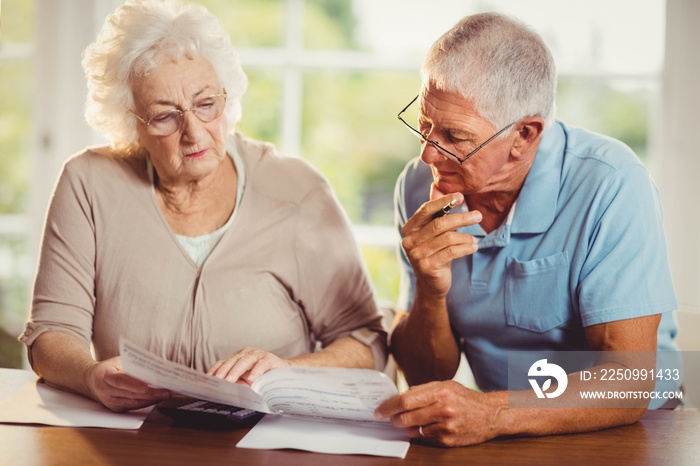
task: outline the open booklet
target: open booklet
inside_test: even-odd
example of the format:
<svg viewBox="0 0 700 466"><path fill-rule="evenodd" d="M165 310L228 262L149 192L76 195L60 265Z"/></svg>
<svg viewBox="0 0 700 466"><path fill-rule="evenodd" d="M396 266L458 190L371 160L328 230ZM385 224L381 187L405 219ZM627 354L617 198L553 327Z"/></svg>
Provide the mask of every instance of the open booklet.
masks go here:
<svg viewBox="0 0 700 466"><path fill-rule="evenodd" d="M229 382L163 359L139 347L122 337L120 341L120 352L123 368L126 373L151 385L170 390L199 399L243 407L266 413L272 413L309 419L343 420L369 422L378 422L373 415L375 408L383 401L399 393L394 383L386 374L375 370L328 367L307 367L293 366L274 369L261 376L250 387Z"/></svg>

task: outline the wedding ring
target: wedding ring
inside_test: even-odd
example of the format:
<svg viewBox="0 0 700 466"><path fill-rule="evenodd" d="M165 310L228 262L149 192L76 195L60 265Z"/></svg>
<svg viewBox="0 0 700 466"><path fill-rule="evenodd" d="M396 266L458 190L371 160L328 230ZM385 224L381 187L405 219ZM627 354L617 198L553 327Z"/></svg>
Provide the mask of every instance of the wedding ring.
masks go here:
<svg viewBox="0 0 700 466"><path fill-rule="evenodd" d="M425 435L423 431L423 426L419 426L419 427L418 431L421 437L425 437Z"/></svg>

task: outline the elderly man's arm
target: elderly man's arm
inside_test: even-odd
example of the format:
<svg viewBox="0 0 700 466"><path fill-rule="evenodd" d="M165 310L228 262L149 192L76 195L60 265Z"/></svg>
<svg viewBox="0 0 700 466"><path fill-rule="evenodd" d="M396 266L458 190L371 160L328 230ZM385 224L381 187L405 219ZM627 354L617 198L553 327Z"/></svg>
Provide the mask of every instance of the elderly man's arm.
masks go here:
<svg viewBox="0 0 700 466"><path fill-rule="evenodd" d="M588 408L566 409L556 408L548 410L536 409L522 409L501 410L500 424L507 428L502 434L544 435L557 433L590 431L637 422L646 413L646 407L631 407L629 408ZM657 347L657 331L661 315L650 316L630 319L590 326L585 329L590 348L594 351L633 351L643 355L653 355ZM583 383L577 373L569 378L569 385L567 389L570 393L578 393L577 386ZM653 389L653 384L649 386L650 381L639 383L640 388ZM655 364L655 358L651 363Z"/></svg>
<svg viewBox="0 0 700 466"><path fill-rule="evenodd" d="M391 352L402 371L410 386L437 380L449 380L456 374L460 359L460 349L450 327L445 298L431 299L423 298L417 293L411 312L398 314L390 338L390 344Z"/></svg>
<svg viewBox="0 0 700 466"><path fill-rule="evenodd" d="M453 381L431 383L412 387L406 392L383 403L376 411L377 418L390 418L393 425L406 428L411 436L417 438L424 437L426 442L446 446L458 446L476 444L501 436L536 436L589 431L634 423L640 419L646 411L645 407L622 408L618 407L602 408L509 408L509 392L505 391L485 393L473 391ZM653 354L656 350L656 334L661 315L648 316L595 325L585 329L591 350L598 351L632 351ZM578 388L582 382L578 376L570 375L567 393L578 393ZM643 388L650 388L647 382L642 382Z"/></svg>
<svg viewBox="0 0 700 466"><path fill-rule="evenodd" d="M409 313L395 323L390 339L391 352L411 385L437 380L446 380L452 378L458 369L461 351L451 328L447 307L447 295L452 286L452 261L473 254L478 248L478 241L472 236L455 230L481 222L483 217L479 211L462 212L440 217L435 215L448 203L459 205L464 202L464 197L460 192L425 202L402 228L402 248L410 264L416 279L413 302Z"/></svg>

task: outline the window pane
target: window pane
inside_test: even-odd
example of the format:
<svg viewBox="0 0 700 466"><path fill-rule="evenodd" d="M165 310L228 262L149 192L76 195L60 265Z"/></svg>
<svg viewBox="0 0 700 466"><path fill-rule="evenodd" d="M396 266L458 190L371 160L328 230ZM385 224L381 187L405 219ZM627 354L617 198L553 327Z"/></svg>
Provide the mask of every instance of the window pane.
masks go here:
<svg viewBox="0 0 700 466"><path fill-rule="evenodd" d="M601 79L566 77L559 79L557 97L557 118L571 125L582 126L620 140L630 146L640 158L645 159L647 154L648 130L653 103L657 101L658 85L655 81L615 79Z"/></svg>
<svg viewBox="0 0 700 466"><path fill-rule="evenodd" d="M203 5L222 21L231 36L232 42L236 48L247 47L282 47L285 28L285 0L237 0L233 2L229 0L196 0Z"/></svg>
<svg viewBox="0 0 700 466"><path fill-rule="evenodd" d="M334 7L333 16L342 18L342 25L343 36L352 40L353 48L370 52L393 59L409 57L419 62L434 40L451 27L461 17L468 14L476 13L483 2L472 2L461 0L439 0L439 8L434 8L422 0L344 0L340 1L330 0L306 0L307 8L305 18L306 24L310 24L310 18L320 9ZM343 48L336 44L326 45L322 41L312 42L312 31L305 31L305 47L310 49L321 48Z"/></svg>
<svg viewBox="0 0 700 466"><path fill-rule="evenodd" d="M407 161L418 154L419 145L416 138L412 137L395 116L417 93L419 88L419 79L416 73L388 72L356 72L311 71L305 74L303 100L302 155L319 168L330 180L352 221L357 223L380 225L391 225L393 221L392 199L394 184L398 175Z"/></svg>
<svg viewBox="0 0 700 466"><path fill-rule="evenodd" d="M303 101L302 156L309 160L328 177L352 222L356 224L382 226L386 228L367 232L358 239L364 244L362 252L378 296L382 301L395 302L398 288L398 264L395 253L396 244L393 235L393 191L396 179L407 161L419 154L419 143L396 117L398 113L419 91L419 78L416 72L352 72L310 71L305 74Z"/></svg>
<svg viewBox="0 0 700 466"><path fill-rule="evenodd" d="M306 0L304 12L304 48L311 50L334 49L348 50L357 48L355 44L355 35L357 20L353 11L353 2L349 0Z"/></svg>
<svg viewBox="0 0 700 466"><path fill-rule="evenodd" d="M0 7L0 12L2 19L0 30L0 44L14 43L31 42L33 38L34 16L34 2L26 0L2 0Z"/></svg>
<svg viewBox="0 0 700 466"><path fill-rule="evenodd" d="M0 168L0 214L21 213L25 211L28 189L29 157L32 126L31 121L31 91L32 75L34 67L32 61L28 59L4 60L0 69L0 130Z"/></svg>
<svg viewBox="0 0 700 466"><path fill-rule="evenodd" d="M663 65L665 0L647 0L643 2L636 0L589 0L585 2L563 2L559 0L538 0L534 2L515 2L507 0L490 0L484 8L512 15L524 21L540 33L551 50L560 72L587 74L613 73L630 75L656 73Z"/></svg>
<svg viewBox="0 0 700 466"><path fill-rule="evenodd" d="M4 0L2 4L2 15L0 33L0 148L0 242L0 367L21 367L23 359L22 345L16 340L27 317L29 289L33 267L30 263L27 240L27 223L26 213L28 205L32 133L33 129L31 110L33 106L34 63L31 57L34 29L34 2L25 0Z"/></svg>
<svg viewBox="0 0 700 466"><path fill-rule="evenodd" d="M28 300L31 272L34 268L30 264L26 234L22 231L8 231L12 225L8 218L0 218L3 223L4 231L0 236L0 367L22 367L22 345L18 342L17 338L26 320L29 307Z"/></svg>
<svg viewBox="0 0 700 466"><path fill-rule="evenodd" d="M280 69L246 68L246 73L249 79L249 85L242 102L243 111L241 120L238 125L238 129L249 137L273 143L279 147L280 129L280 120L282 100L282 73Z"/></svg>
<svg viewBox="0 0 700 466"><path fill-rule="evenodd" d="M30 264L26 228L26 214L29 192L30 152L32 134L31 101L34 66L30 59L2 60L0 67L0 131L0 195L0 367L22 367L22 346L16 339L27 317L30 280L33 268Z"/></svg>
<svg viewBox="0 0 700 466"><path fill-rule="evenodd" d="M388 247L361 245L361 253L366 264L374 287L376 291L377 297L380 303L387 303L390 307L398 300L399 274L398 262L395 247Z"/></svg>

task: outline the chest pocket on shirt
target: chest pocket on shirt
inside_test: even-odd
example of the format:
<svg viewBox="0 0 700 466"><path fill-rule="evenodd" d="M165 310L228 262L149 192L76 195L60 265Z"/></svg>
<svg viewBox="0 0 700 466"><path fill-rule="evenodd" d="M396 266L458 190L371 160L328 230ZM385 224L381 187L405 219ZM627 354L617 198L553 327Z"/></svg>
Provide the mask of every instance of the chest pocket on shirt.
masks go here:
<svg viewBox="0 0 700 466"><path fill-rule="evenodd" d="M507 324L534 332L542 333L561 325L570 318L570 312L568 300L568 275L569 267L568 256L565 251L548 257L522 262L512 257L507 258L507 274L505 292L505 307Z"/></svg>

